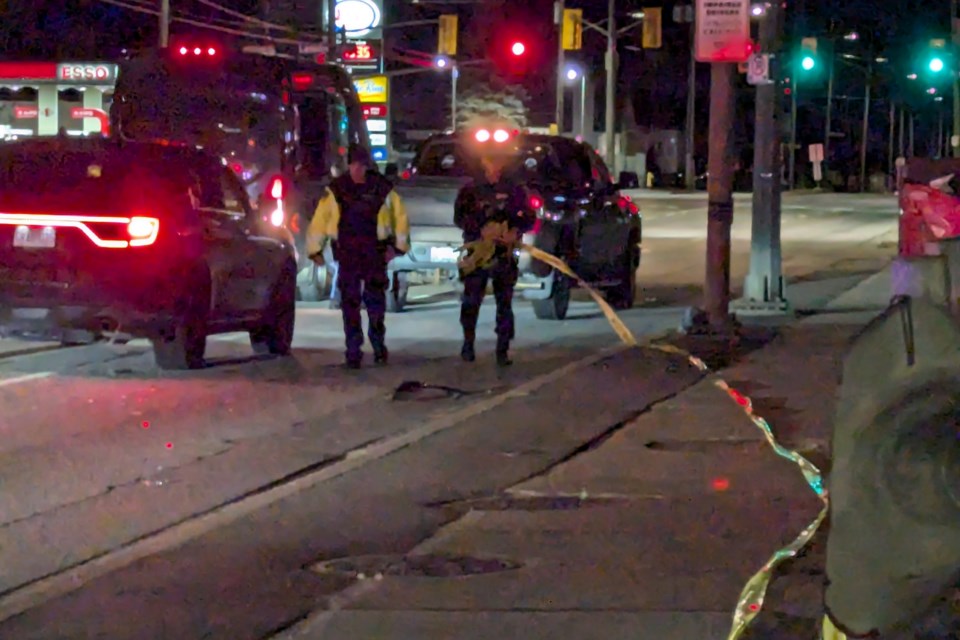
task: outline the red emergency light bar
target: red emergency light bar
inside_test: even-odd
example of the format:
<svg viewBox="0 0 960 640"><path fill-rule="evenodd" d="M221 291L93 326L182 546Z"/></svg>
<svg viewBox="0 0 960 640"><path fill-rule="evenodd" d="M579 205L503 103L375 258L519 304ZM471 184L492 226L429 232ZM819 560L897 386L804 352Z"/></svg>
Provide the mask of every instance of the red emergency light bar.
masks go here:
<svg viewBox="0 0 960 640"><path fill-rule="evenodd" d="M293 73L291 77L294 90L299 91L303 91L310 88L313 85L314 79L313 75L309 73Z"/></svg>

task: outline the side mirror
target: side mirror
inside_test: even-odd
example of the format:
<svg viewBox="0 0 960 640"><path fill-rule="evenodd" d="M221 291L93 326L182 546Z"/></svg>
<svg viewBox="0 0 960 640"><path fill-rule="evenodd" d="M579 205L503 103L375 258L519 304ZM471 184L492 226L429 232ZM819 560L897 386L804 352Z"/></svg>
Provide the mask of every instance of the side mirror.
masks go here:
<svg viewBox="0 0 960 640"><path fill-rule="evenodd" d="M620 189L640 189L640 184L639 177L636 172L626 171L620 172L618 184Z"/></svg>

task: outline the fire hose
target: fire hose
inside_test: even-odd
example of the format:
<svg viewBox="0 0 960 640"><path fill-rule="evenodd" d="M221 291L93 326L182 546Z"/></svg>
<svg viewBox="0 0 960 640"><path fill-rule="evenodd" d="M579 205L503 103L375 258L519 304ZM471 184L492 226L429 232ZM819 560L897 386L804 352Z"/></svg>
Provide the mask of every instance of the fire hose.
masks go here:
<svg viewBox="0 0 960 640"><path fill-rule="evenodd" d="M776 551L760 569L748 580L737 601L728 640L738 640L760 611L775 568L785 560L795 557L810 541L823 522L829 510L829 496L820 470L800 453L784 448L777 440L769 423L754 412L751 400L717 377L713 384L738 405L754 425L761 430L767 442L775 453L797 465L810 488L816 493L823 505L816 518L797 535L791 543ZM519 250L528 252L532 258L542 261L578 283L595 301L622 342L631 347L639 346L637 339L599 292L583 280L560 258L530 245L514 241L509 237L507 223L490 223L496 226L480 240L467 243L459 249L462 256L458 264L462 276L491 265L497 258L498 246L505 246L508 251ZM710 373L708 366L699 358L675 346L648 341L642 346L682 357L692 366L705 374ZM823 640L845 640L845 636L826 621L823 631Z"/></svg>

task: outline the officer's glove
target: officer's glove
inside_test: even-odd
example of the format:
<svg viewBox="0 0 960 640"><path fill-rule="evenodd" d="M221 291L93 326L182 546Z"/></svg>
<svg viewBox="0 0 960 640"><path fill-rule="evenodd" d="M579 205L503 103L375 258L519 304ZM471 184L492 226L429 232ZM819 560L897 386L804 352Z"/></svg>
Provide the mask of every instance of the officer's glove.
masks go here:
<svg viewBox="0 0 960 640"><path fill-rule="evenodd" d="M481 228L481 236L482 240L490 242L496 242L502 237L505 225L499 222L488 222Z"/></svg>

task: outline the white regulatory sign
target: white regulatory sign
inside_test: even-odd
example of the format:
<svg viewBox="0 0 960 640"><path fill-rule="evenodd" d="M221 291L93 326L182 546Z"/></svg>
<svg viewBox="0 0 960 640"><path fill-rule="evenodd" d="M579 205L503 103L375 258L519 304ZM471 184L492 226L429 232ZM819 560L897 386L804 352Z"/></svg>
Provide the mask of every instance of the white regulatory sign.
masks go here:
<svg viewBox="0 0 960 640"><path fill-rule="evenodd" d="M769 71L769 66L770 59L768 54L762 54L756 53L751 55L748 62L747 78L749 85L767 85L772 84Z"/></svg>
<svg viewBox="0 0 960 640"><path fill-rule="evenodd" d="M696 19L695 56L697 60L702 62L731 63L746 62L752 50L752 41L750 31L750 0L696 0Z"/></svg>

